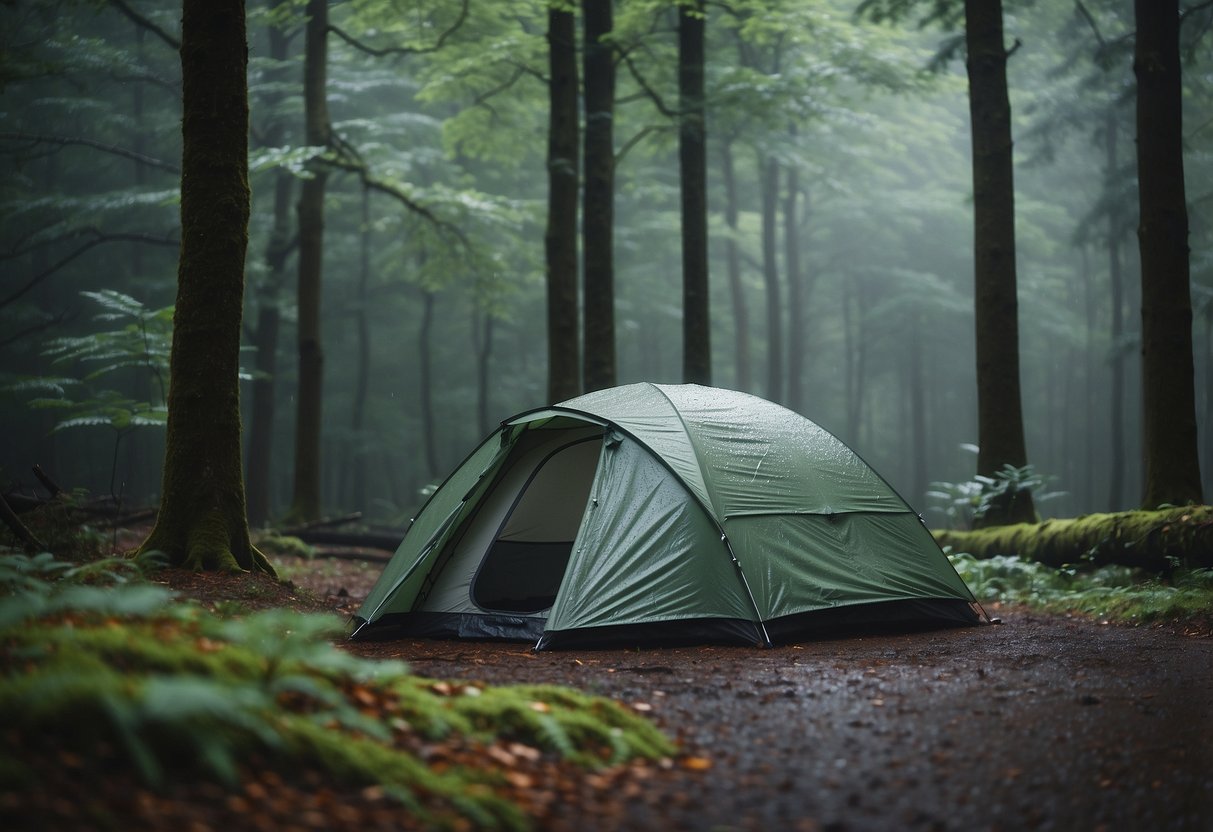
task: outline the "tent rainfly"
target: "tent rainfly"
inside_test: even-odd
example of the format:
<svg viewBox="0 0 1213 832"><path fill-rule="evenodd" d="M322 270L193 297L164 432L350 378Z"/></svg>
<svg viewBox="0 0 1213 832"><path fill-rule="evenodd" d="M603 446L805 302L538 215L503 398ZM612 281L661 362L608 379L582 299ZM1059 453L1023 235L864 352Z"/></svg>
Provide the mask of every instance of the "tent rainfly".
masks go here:
<svg viewBox="0 0 1213 832"><path fill-rule="evenodd" d="M459 466L425 504L354 619L354 639L417 636L533 640L537 648L713 642L769 645L837 628L885 622L961 625L988 621L980 607L914 511L879 475L833 435L796 413L751 395L709 387L639 383L596 392L508 419Z"/></svg>

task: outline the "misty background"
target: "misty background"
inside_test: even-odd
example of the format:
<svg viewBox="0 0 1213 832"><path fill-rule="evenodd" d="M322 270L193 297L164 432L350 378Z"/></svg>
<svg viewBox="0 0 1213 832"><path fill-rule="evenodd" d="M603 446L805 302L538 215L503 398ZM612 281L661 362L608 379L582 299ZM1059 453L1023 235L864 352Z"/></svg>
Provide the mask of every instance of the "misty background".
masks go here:
<svg viewBox="0 0 1213 832"><path fill-rule="evenodd" d="M935 525L931 483L971 480L977 436L973 330L972 180L963 52L947 29L860 22L854 1L734 3L708 17L707 83L713 385L755 392L799 411L848 443ZM366 187L358 173L328 173L324 225L322 495L326 513L360 510L377 522L398 524L503 417L548 403L543 246L547 193L546 4L507 0L419 3L369 0L329 4L332 24L361 43L330 35L327 96L332 128L351 154L398 193ZM176 3L36 2L0 7L0 217L0 381L4 413L0 473L5 489L31 487L30 466L40 464L62 484L135 504L154 504L159 493L170 307L175 297L180 149L180 70L171 41L180 26ZM1131 2L1040 0L1004 5L1016 164L1016 227L1023 399L1029 461L1059 495L1037 505L1045 517L1124 509L1141 501L1139 290ZM682 329L677 127L657 103L676 98L674 16L668 3L617 3L616 27L632 66L618 66L614 247L618 382L681 382ZM289 181L291 216L312 150L303 142L301 4L249 3L252 215L247 269L243 408L251 408L253 380L271 381L275 407L268 479L271 521L290 505L297 376L294 250L277 272L267 260L278 186ZM1213 63L1205 18L1185 22L1185 158L1191 234L1197 412L1205 493L1213 492ZM267 307L280 316L272 372L257 371L256 330ZM271 23L287 33L285 59L271 58ZM740 295L729 284L730 243L735 246ZM739 362L738 325L748 332L749 362Z"/></svg>

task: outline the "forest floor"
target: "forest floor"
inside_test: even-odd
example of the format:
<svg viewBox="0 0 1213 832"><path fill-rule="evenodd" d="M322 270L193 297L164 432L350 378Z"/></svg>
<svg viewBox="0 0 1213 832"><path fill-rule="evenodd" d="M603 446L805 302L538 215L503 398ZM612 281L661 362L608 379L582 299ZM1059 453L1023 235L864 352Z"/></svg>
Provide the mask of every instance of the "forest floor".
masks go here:
<svg viewBox="0 0 1213 832"><path fill-rule="evenodd" d="M1009 608L992 610L1002 625L915 633L874 634L809 642L767 650L717 647L534 653L522 645L414 640L349 645L362 656L406 660L419 675L452 680L569 685L628 703L655 719L704 769L660 771L620 786L628 798L599 821L570 804L548 819L551 825L571 828L861 830L896 829L1213 830L1213 641L1206 632L1186 634L1174 627L1127 627ZM293 579L345 612L353 612L380 570L376 564L313 561L309 568L286 567Z"/></svg>
<svg viewBox="0 0 1213 832"><path fill-rule="evenodd" d="M593 772L566 765L552 777L533 767L516 776L517 796L540 828L564 830L1209 830L1213 829L1213 640L1205 630L1107 625L1091 619L1041 615L1021 608L994 609L999 626L906 633L864 634L767 649L712 647L534 653L524 644L414 640L348 644L346 648L364 657L405 660L417 675L455 682L562 684L610 697L651 718L682 746L678 759ZM214 787L186 784L161 797L141 792L128 829L330 829L415 828L401 809L368 790L345 792L302 772L296 784L272 776L248 783L245 795L225 796ZM278 558L286 583L168 570L152 578L204 604L352 614L383 566L358 560ZM92 829L68 780L47 786L54 794L38 828ZM112 790L127 786L101 777L82 786Z"/></svg>

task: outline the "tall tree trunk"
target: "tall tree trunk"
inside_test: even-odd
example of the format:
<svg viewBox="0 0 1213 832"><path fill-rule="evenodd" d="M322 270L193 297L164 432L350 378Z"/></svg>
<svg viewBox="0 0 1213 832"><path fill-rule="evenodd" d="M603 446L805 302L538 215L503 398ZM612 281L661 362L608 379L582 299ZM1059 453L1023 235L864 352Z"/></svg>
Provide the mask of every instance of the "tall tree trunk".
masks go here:
<svg viewBox="0 0 1213 832"><path fill-rule="evenodd" d="M1096 456L1095 437L1097 385L1096 381L1097 365L1095 348L1096 338L1096 296L1091 271L1088 247L1084 245L1081 249L1081 273L1086 325L1084 349L1085 360L1084 419L1084 448L1080 511L1094 510L1095 478L1094 469Z"/></svg>
<svg viewBox="0 0 1213 832"><path fill-rule="evenodd" d="M547 161L549 182L548 212L545 241L547 295L548 375L548 397L550 402L558 402L577 396L581 392L580 377L577 240L580 165L579 161L578 86L574 13L552 7L548 14L550 123Z"/></svg>
<svg viewBox="0 0 1213 832"><path fill-rule="evenodd" d="M1133 69L1137 78L1137 155L1140 203L1139 243L1141 259L1142 314L1143 431L1145 474L1144 507L1203 502L1196 429L1187 211L1185 194L1182 136L1182 102L1178 0L1134 0L1137 29Z"/></svg>
<svg viewBox="0 0 1213 832"><path fill-rule="evenodd" d="M489 311L473 315L472 323L473 329L473 341L476 352L477 404L477 425L479 435L487 435L491 429L490 418L490 395L491 391L490 376L495 320Z"/></svg>
<svg viewBox="0 0 1213 832"><path fill-rule="evenodd" d="M767 369L766 398L777 403L783 401L783 335L782 326L783 304L778 274L777 253L777 221L779 166L775 160L760 153L758 161L761 174L762 256L763 274L766 293Z"/></svg>
<svg viewBox="0 0 1213 832"><path fill-rule="evenodd" d="M248 122L246 30L244 0L184 0L180 49L183 87L181 217L182 234L171 360L162 503L155 527L140 550L165 552L174 566L230 571L258 569L273 574L272 566L250 543L241 466L241 431L238 371L250 197L247 174Z"/></svg>
<svg viewBox="0 0 1213 832"><path fill-rule="evenodd" d="M1204 476L1208 478L1213 477L1213 302L1205 307L1205 360L1204 431L1205 444L1204 467Z"/></svg>
<svg viewBox="0 0 1213 832"><path fill-rule="evenodd" d="M355 387L351 407L351 431L353 447L349 455L347 467L352 476L352 491L353 507L360 511L366 510L368 467L366 463L368 444L364 433L365 415L371 371L371 344L368 311L369 299L371 232L370 205L370 190L364 186L362 193L360 247L360 259L355 310L355 326L357 341L357 356L355 370Z"/></svg>
<svg viewBox="0 0 1213 832"><path fill-rule="evenodd" d="M274 429L277 356L280 327L280 295L286 280L286 265L291 245L292 233L290 207L294 176L287 171L277 171L274 179L273 224L264 254L267 276L257 290L257 321L253 336L255 351L254 364L256 372L252 384L252 404L246 458L246 479L249 522L257 527L268 522L271 509L271 475ZM272 92L263 97L266 110L272 114L264 130L265 146L274 147L284 144L286 131L285 122L276 111L283 98L282 93ZM289 55L289 40L283 28L271 25L268 31L270 59L276 62L285 62ZM268 75L275 81L285 74L284 67L276 66ZM271 0L270 7L276 7L289 0Z"/></svg>
<svg viewBox="0 0 1213 832"><path fill-rule="evenodd" d="M585 341L584 362L584 385L587 392L612 387L617 383L614 301L613 230L614 169L614 135L613 126L615 83L614 53L609 38L613 29L612 0L582 0L584 32L584 96L585 118L584 149L585 175L584 194L583 253Z"/></svg>
<svg viewBox="0 0 1213 832"><path fill-rule="evenodd" d="M683 295L683 380L687 383L711 385L711 353L708 254L706 159L705 53L705 6L703 0L693 0L679 9L679 42L678 65L679 91L679 145L681 196Z"/></svg>
<svg viewBox="0 0 1213 832"><path fill-rule="evenodd" d="M976 353L979 449L977 474L993 476L1006 464L1021 468L1027 463L1020 389L1020 382L1011 118L1006 79L1007 53L1003 41L1002 0L965 0L966 43L973 155ZM1020 491L993 505L980 522L985 526L1032 520L1036 516L1030 491Z"/></svg>
<svg viewBox="0 0 1213 832"><path fill-rule="evenodd" d="M862 408L866 379L867 338L863 305L867 295L865 281L861 278L855 277L845 282L843 302L843 324L844 328L846 413L847 417L847 441L855 445L859 444L863 413Z"/></svg>
<svg viewBox="0 0 1213 832"><path fill-rule="evenodd" d="M923 355L921 314L916 311L912 318L909 342L909 406L911 430L910 453L912 462L910 481L915 506L921 506L928 486L927 473L928 466L927 446L925 377Z"/></svg>
<svg viewBox="0 0 1213 832"><path fill-rule="evenodd" d="M298 283L298 349L299 361L295 440L294 494L290 514L292 521L303 522L318 519L321 511L320 491L323 357L320 320L326 171L321 164L310 166L310 178L303 181L298 207L299 229ZM327 147L330 139L326 97L327 47L327 0L308 0L304 64L304 93L305 139L310 147Z"/></svg>
<svg viewBox="0 0 1213 832"><path fill-rule="evenodd" d="M419 401L421 409L423 439L428 474L432 481L440 476L440 468L437 452L436 425L433 404L433 396L431 334L434 320L435 296L433 291L425 290L423 298L423 315L418 337L419 388Z"/></svg>
<svg viewBox="0 0 1213 832"><path fill-rule="evenodd" d="M1125 360L1122 345L1124 337L1124 286L1120 246L1120 214L1118 208L1119 200L1110 198L1107 221L1107 248L1109 268L1111 315L1111 363L1109 430L1109 441L1108 510L1119 511L1123 506L1125 470ZM1110 195L1115 193L1118 174L1118 131L1114 109L1110 106L1105 120L1106 189Z"/></svg>
<svg viewBox="0 0 1213 832"><path fill-rule="evenodd" d="M792 165L788 170L783 214L784 224L785 270L788 289L788 332L786 406L799 413L803 407L803 393L802 389L805 353L805 289L800 260L800 234L798 205L800 191L798 170Z"/></svg>
<svg viewBox="0 0 1213 832"><path fill-rule="evenodd" d="M733 155L731 145L727 143L722 146L723 172L725 195L725 221L729 231L725 241L726 264L734 324L735 380L736 389L749 392L752 386L750 336L748 306L741 275L740 252L738 240L739 208Z"/></svg>

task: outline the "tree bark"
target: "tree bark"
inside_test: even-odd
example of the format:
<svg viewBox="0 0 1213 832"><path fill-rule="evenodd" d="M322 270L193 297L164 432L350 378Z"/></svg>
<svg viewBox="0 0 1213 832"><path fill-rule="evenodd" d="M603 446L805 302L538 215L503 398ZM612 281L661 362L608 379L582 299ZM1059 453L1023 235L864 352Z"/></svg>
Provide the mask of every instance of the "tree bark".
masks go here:
<svg viewBox="0 0 1213 832"><path fill-rule="evenodd" d="M774 402L783 402L783 329L782 325L783 303L778 273L777 252L777 229L779 166L775 159L759 153L759 168L761 175L762 226L761 231L763 276L766 293L767 369L766 398Z"/></svg>
<svg viewBox="0 0 1213 832"><path fill-rule="evenodd" d="M1135 0L1136 29L1134 71L1137 78L1137 155L1140 208L1138 233L1141 261L1142 313L1143 431L1145 474L1144 507L1203 502L1196 429L1187 209L1184 180L1178 0Z"/></svg>
<svg viewBox="0 0 1213 832"><path fill-rule="evenodd" d="M310 177L303 182L298 208L299 230L298 279L298 351L299 361L295 440L294 493L289 517L297 523L320 517L321 509L320 489L323 359L320 318L326 173L322 165L312 164L309 170ZM305 138L310 147L327 147L330 140L326 96L327 46L327 0L309 0L307 8L308 20L305 37L304 84Z"/></svg>
<svg viewBox="0 0 1213 832"><path fill-rule="evenodd" d="M785 269L788 292L787 379L785 403L792 410L799 412L803 409L803 393L802 389L805 353L805 288L800 259L800 237L798 204L800 195L798 170L791 165L787 172L786 193L783 212L784 228Z"/></svg>
<svg viewBox="0 0 1213 832"><path fill-rule="evenodd" d="M608 39L613 29L612 0L582 0L584 32L584 97L585 117L584 154L585 166L583 243L584 314L585 322L584 383L586 392L615 386L617 377L614 308L613 225L614 175L614 137L613 128L615 81L614 51Z"/></svg>
<svg viewBox="0 0 1213 832"><path fill-rule="evenodd" d="M707 213L705 70L705 6L703 0L692 0L679 8L679 42L678 65L679 91L679 145L681 197L683 292L683 380L687 383L711 385L711 356Z"/></svg>
<svg viewBox="0 0 1213 832"><path fill-rule="evenodd" d="M275 571L250 542L241 465L241 434L238 369L250 195L247 174L248 127L247 56L244 0L183 0L181 57L183 88L181 218L182 233L171 359L162 503L155 526L140 551L164 551L172 564L198 569Z"/></svg>
<svg viewBox="0 0 1213 832"><path fill-rule="evenodd" d="M741 275L740 252L738 240L739 208L733 155L731 145L725 144L722 149L722 166L725 194L725 221L729 231L725 241L726 265L734 323L735 381L736 389L749 392L752 388L750 334L748 307Z"/></svg>
<svg viewBox="0 0 1213 832"><path fill-rule="evenodd" d="M1123 505L1125 466L1125 363L1122 345L1124 334L1124 286L1120 246L1120 214L1117 208L1119 200L1109 199L1107 248L1109 268L1111 315L1111 365L1109 429L1109 448L1108 505L1110 510L1119 510ZM1110 195L1115 193L1118 174L1118 132L1114 110L1110 107L1105 121L1106 187Z"/></svg>
<svg viewBox="0 0 1213 832"><path fill-rule="evenodd" d="M433 403L433 395L431 335L434 317L435 295L432 291L424 290L422 321L418 336L419 390L419 401L421 409L423 441L428 475L432 480L441 474L437 454L436 431Z"/></svg>
<svg viewBox="0 0 1213 832"><path fill-rule="evenodd" d="M548 15L549 71L549 100L550 110L548 156L549 197L545 244L547 300L548 370L548 399L554 403L575 397L581 393L579 335L577 237L580 162L579 158L578 89L575 20L573 12L551 8Z"/></svg>
<svg viewBox="0 0 1213 832"><path fill-rule="evenodd" d="M255 351L255 376L252 382L252 404L246 458L246 479L249 522L257 527L268 523L271 507L270 489L274 430L277 356L280 327L280 295L286 279L286 264L291 244L290 204L294 177L287 171L277 171L274 177L273 225L264 255L268 277L257 290L257 323L253 335ZM270 92L262 98L271 118L264 130L266 146L280 146L285 140L286 130L285 121L275 112L284 97L280 92ZM283 28L271 25L268 31L270 59L283 63L289 56L289 40ZM275 80L286 73L276 66L269 75ZM272 8L280 5L286 0L271 0Z"/></svg>
<svg viewBox="0 0 1213 832"><path fill-rule="evenodd" d="M371 371L371 343L369 321L367 310L369 302L369 285L371 273L370 252L371 244L370 192L364 185L362 193L359 273L355 306L355 326L357 341L357 359L355 371L355 386L351 407L351 433L354 446L350 454L347 467L352 477L352 500L354 507L361 511L366 509L367 491L366 481L367 477L366 453L368 444L363 434Z"/></svg>
<svg viewBox="0 0 1213 832"><path fill-rule="evenodd" d="M1001 0L965 0L967 63L973 151L976 355L979 447L977 474L994 477L1005 464L1023 468L1027 463L1021 407L1011 119L1006 80L1007 53L1004 45ZM985 526L1031 520L1036 515L1029 492L1020 492L984 515Z"/></svg>
<svg viewBox="0 0 1213 832"><path fill-rule="evenodd" d="M472 319L473 339L476 355L477 405L477 419L478 435L487 436L491 430L490 417L491 401L490 403L491 390L490 375L495 325L495 319L490 311L486 310L478 314L474 314Z"/></svg>

